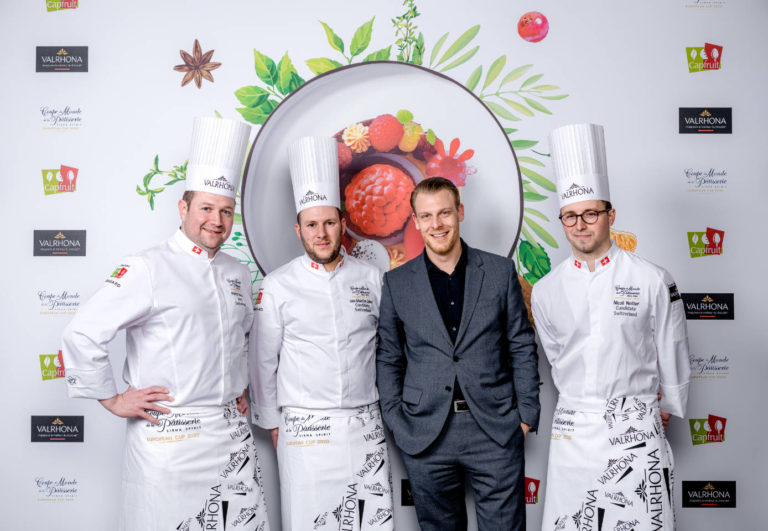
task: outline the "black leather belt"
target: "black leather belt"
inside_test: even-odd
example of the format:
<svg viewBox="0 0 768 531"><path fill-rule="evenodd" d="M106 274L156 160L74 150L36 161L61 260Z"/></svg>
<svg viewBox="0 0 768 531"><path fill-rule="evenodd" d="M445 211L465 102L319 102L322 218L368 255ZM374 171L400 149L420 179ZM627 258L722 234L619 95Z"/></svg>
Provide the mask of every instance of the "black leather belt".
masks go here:
<svg viewBox="0 0 768 531"><path fill-rule="evenodd" d="M470 410L468 404L466 400L454 400L453 403L453 411L457 413L464 412L469 412Z"/></svg>

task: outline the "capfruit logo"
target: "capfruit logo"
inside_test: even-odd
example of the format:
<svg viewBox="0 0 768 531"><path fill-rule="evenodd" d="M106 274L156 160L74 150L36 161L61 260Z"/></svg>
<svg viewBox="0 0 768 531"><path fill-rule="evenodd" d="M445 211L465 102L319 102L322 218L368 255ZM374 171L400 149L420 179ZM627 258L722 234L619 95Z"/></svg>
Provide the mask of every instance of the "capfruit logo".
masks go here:
<svg viewBox="0 0 768 531"><path fill-rule="evenodd" d="M43 354L39 355L41 372L42 381L64 378L65 372L62 356L62 352L60 349L57 354Z"/></svg>
<svg viewBox="0 0 768 531"><path fill-rule="evenodd" d="M707 227L705 232L687 232L690 255L691 258L706 256L719 255L723 254L723 249L724 231Z"/></svg>
<svg viewBox="0 0 768 531"><path fill-rule="evenodd" d="M721 60L723 51L723 47L715 44L705 43L704 47L687 47L686 51L689 73L693 73L708 70L717 70L721 69Z"/></svg>
<svg viewBox="0 0 768 531"><path fill-rule="evenodd" d="M68 192L75 192L78 173L80 171L76 168L63 165L58 169L46 169L42 170L44 193L46 195L51 195Z"/></svg>
<svg viewBox="0 0 768 531"><path fill-rule="evenodd" d="M540 479L525 477L525 504L537 504L539 500L538 496L540 483Z"/></svg>
<svg viewBox="0 0 768 531"><path fill-rule="evenodd" d="M694 445L698 445L712 443L721 443L725 441L725 437L724 433L727 421L726 418L709 414L706 419L689 419L692 443Z"/></svg>
<svg viewBox="0 0 768 531"><path fill-rule="evenodd" d="M46 0L46 6L47 12L51 12L69 9L74 9L78 8L78 0Z"/></svg>

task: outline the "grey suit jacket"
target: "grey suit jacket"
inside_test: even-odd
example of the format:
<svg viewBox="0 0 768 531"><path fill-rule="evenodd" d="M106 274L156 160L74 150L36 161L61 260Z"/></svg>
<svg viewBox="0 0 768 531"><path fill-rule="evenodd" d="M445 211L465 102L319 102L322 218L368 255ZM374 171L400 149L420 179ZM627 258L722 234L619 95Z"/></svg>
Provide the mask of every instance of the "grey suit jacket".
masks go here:
<svg viewBox="0 0 768 531"><path fill-rule="evenodd" d="M412 456L426 449L439 436L452 405L454 383L457 377L473 416L486 434L501 445L505 445L519 427L521 420L536 430L540 413L538 363L534 334L528 319L515 267L511 260L466 246L467 262L462 318L454 345L443 322L434 297L423 257L418 257L385 274L382 292L378 330L377 383L384 420L392 431L399 448Z"/></svg>

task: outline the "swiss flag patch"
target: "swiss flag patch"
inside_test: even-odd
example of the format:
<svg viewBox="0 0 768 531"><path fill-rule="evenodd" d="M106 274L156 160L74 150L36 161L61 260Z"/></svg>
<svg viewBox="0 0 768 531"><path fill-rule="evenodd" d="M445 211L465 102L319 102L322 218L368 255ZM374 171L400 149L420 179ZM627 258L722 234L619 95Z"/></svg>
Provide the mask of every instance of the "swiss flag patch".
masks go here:
<svg viewBox="0 0 768 531"><path fill-rule="evenodd" d="M610 261L609 257L606 256L600 260L600 264L604 266L610 262Z"/></svg>
<svg viewBox="0 0 768 531"><path fill-rule="evenodd" d="M199 255L202 253L202 249L196 246L193 246L192 251L194 253Z"/></svg>
<svg viewBox="0 0 768 531"><path fill-rule="evenodd" d="M315 269L319 269L319 265L316 263L312 262L311 265L312 268Z"/></svg>
<svg viewBox="0 0 768 531"><path fill-rule="evenodd" d="M575 267L580 268L582 267L582 263L577 260L574 260L574 263Z"/></svg>

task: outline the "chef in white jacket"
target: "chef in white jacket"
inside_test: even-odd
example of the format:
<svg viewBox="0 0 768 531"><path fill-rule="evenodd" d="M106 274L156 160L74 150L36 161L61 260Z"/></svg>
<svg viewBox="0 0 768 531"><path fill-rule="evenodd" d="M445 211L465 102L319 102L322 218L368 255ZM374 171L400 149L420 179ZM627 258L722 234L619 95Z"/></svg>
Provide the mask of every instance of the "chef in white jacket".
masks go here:
<svg viewBox="0 0 768 531"><path fill-rule="evenodd" d="M673 461L663 428L670 414L683 418L687 402L690 371L684 308L675 283L667 271L611 243L610 227L616 215L610 203L603 128L592 123L559 127L549 135L559 200L561 221L573 254L533 286L532 311L540 341L551 364L553 381L560 394L553 420L542 529L548 531L593 529L628 530L674 530L673 501Z"/></svg>
<svg viewBox="0 0 768 531"><path fill-rule="evenodd" d="M254 423L270 431L277 451L282 507L282 527L284 531L331 530L393 530L393 511L390 466L375 382L375 349L382 274L375 266L346 254L341 244L345 225L339 210L339 181L336 140L329 137L305 137L289 145L290 170L298 215L295 230L307 252L265 276L257 304L253 330L250 339L250 364Z"/></svg>
<svg viewBox="0 0 768 531"><path fill-rule="evenodd" d="M127 419L122 509L118 529L141 531L153 530L238 529L257 531L269 530L259 467L250 427L246 421L248 404L243 395L247 382L247 337L253 318L250 270L220 250L232 228L236 193L250 129L246 124L215 118L196 118L194 123L185 194L179 205L181 228L163 243L124 258L87 303L83 305L64 332L62 354L66 367L69 396L97 399L111 412ZM123 328L126 332L126 359L122 375L129 388L119 394L108 355L108 344Z"/></svg>

